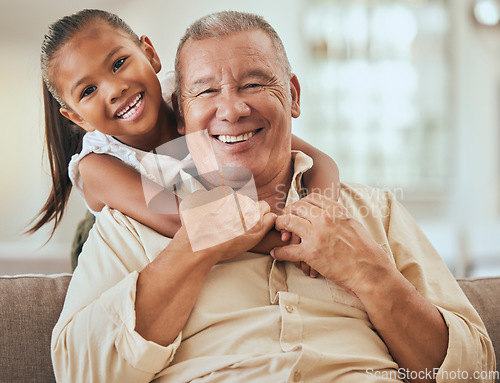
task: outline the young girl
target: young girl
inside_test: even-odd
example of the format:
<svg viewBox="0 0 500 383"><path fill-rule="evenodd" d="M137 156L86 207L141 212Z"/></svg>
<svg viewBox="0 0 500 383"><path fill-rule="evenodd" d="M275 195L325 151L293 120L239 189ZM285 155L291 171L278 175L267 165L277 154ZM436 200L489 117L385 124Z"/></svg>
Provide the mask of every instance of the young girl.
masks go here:
<svg viewBox="0 0 500 383"><path fill-rule="evenodd" d="M162 96L162 90L157 75L161 68L161 63L149 39L144 36L140 38L118 16L99 10L84 10L59 20L49 27L42 46L41 64L43 77L47 148L53 183L50 196L28 232L33 233L50 221L54 221L53 233L62 216L73 184L82 195L89 209L96 215L106 205L122 212L164 235L172 237L180 227L178 215L156 213L148 208L145 200L141 172L150 178L152 170L141 166L141 159L156 148L179 137L174 113ZM335 162L324 154L294 136L292 142L293 149L301 150L313 158L315 166L304 175L305 186L310 189L332 191L338 183L338 172ZM170 183L189 159L183 147L178 152L161 158L170 168L170 179L161 181Z"/></svg>

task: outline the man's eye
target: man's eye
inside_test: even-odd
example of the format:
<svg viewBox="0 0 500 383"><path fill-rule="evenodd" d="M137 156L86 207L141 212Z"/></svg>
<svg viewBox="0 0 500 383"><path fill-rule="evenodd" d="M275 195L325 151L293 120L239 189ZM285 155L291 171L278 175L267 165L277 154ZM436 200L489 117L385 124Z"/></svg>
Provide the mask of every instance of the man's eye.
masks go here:
<svg viewBox="0 0 500 383"><path fill-rule="evenodd" d="M209 88L211 89L207 89L199 93L198 96L200 96L206 94L215 93L216 91L215 89Z"/></svg>
<svg viewBox="0 0 500 383"><path fill-rule="evenodd" d="M262 86L263 85L259 84L251 83L252 84L248 84L244 86L245 89L249 89L258 88Z"/></svg>
<svg viewBox="0 0 500 383"><path fill-rule="evenodd" d="M127 58L122 58L118 60L114 63L113 67L113 71L115 71L115 72L123 65Z"/></svg>
<svg viewBox="0 0 500 383"><path fill-rule="evenodd" d="M85 88L83 92L82 93L81 98L83 98L92 94L97 88L96 86L90 86L86 88Z"/></svg>

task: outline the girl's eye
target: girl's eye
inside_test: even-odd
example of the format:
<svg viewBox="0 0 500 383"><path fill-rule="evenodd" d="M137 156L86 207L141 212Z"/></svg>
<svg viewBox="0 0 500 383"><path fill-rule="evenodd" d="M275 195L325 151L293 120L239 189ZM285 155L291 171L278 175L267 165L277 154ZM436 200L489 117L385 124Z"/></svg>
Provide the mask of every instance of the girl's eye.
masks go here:
<svg viewBox="0 0 500 383"><path fill-rule="evenodd" d="M86 88L85 88L83 92L82 93L81 98L83 98L90 95L97 89L96 86L90 86Z"/></svg>
<svg viewBox="0 0 500 383"><path fill-rule="evenodd" d="M118 60L114 63L113 67L113 71L115 71L115 72L123 65L127 58L122 58Z"/></svg>

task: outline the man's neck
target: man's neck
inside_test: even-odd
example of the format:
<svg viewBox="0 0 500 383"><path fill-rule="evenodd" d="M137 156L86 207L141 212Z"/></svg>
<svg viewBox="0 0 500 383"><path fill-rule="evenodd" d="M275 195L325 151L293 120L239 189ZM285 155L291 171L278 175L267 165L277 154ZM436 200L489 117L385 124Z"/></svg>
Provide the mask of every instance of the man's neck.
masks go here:
<svg viewBox="0 0 500 383"><path fill-rule="evenodd" d="M271 206L271 211L277 214L281 213L281 212L285 206L286 201L291 184L293 173L293 162L291 159L288 163L282 167L278 173L270 180L266 183L260 184L258 179L255 180L257 187L258 199L266 201Z"/></svg>
<svg viewBox="0 0 500 383"><path fill-rule="evenodd" d="M254 179L257 195L259 201L266 201L270 206L272 212L279 214L285 206L286 201L291 184L292 178L294 172L293 167L293 161L291 157L271 178L269 174L265 174L254 176ZM213 172L209 174L202 174L199 180L208 190L221 186L227 186L232 187L236 191L249 185L250 178L246 178L246 173L243 174L239 182L238 177L234 177L235 173L233 168L228 168L219 173ZM228 169L232 169L231 174L227 173ZM249 195L254 194L250 192Z"/></svg>

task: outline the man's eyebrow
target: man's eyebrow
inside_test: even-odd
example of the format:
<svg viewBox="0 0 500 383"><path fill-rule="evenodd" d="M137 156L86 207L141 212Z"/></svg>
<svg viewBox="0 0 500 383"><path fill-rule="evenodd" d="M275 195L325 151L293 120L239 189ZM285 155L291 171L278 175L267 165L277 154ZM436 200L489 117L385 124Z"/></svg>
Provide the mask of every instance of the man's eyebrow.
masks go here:
<svg viewBox="0 0 500 383"><path fill-rule="evenodd" d="M205 76L207 77L202 77L195 80L192 85L194 87L199 87L207 84L213 81L214 79L214 77L210 76Z"/></svg>
<svg viewBox="0 0 500 383"><path fill-rule="evenodd" d="M239 77L243 80L250 78L259 78L263 80L269 81L276 77L266 71L255 69L257 70L250 70L244 73ZM215 80L213 76L205 76L207 77L202 77L195 80L192 84L192 88L201 87L210 83Z"/></svg>
<svg viewBox="0 0 500 383"><path fill-rule="evenodd" d="M242 79L255 78L259 78L263 80L269 81L275 77L271 74L265 71L260 70L256 69L257 70L251 70L243 73L241 77Z"/></svg>
<svg viewBox="0 0 500 383"><path fill-rule="evenodd" d="M104 64L108 61L118 52L123 48L125 47L121 45L119 46L118 46L113 49L108 53L103 61ZM76 89L83 83L86 81L87 77L88 76L85 76L77 81L72 87L70 91L70 94L73 94Z"/></svg>

